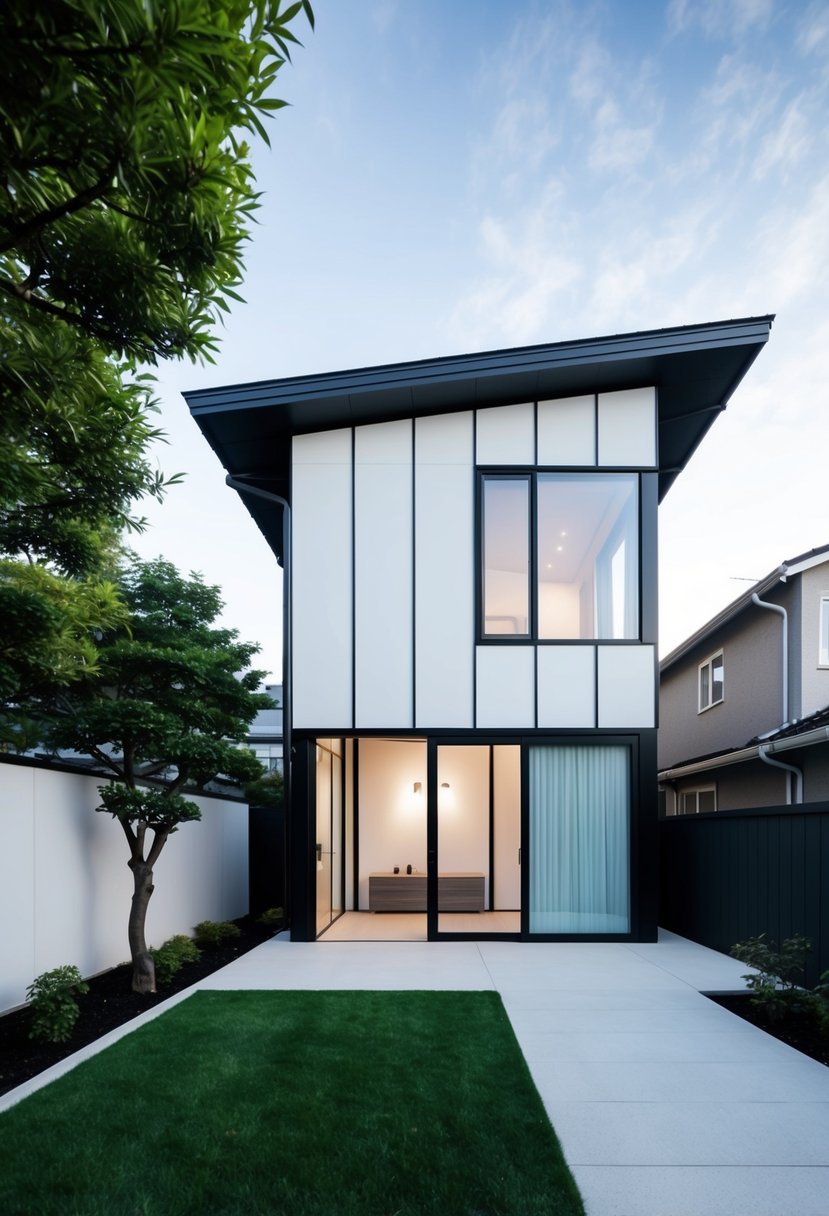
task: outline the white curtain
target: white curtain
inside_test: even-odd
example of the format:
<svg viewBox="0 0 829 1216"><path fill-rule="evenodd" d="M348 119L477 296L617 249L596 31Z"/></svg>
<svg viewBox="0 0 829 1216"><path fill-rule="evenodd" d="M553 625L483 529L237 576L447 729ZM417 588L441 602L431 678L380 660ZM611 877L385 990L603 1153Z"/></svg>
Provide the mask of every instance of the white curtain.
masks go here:
<svg viewBox="0 0 829 1216"><path fill-rule="evenodd" d="M629 748L622 746L563 744L530 747L530 931L538 933L624 933L629 931L629 821L630 799Z"/></svg>

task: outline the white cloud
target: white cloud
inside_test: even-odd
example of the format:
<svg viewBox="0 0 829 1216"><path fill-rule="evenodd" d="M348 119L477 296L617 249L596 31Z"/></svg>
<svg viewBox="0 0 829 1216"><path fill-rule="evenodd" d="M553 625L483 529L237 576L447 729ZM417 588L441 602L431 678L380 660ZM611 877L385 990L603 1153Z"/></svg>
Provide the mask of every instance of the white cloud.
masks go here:
<svg viewBox="0 0 829 1216"><path fill-rule="evenodd" d="M771 20L774 8L773 0L671 0L666 15L667 25L670 33L675 36L697 27L709 37L739 37L753 28L765 29Z"/></svg>
<svg viewBox="0 0 829 1216"><path fill-rule="evenodd" d="M773 170L778 172L789 170L803 160L813 144L807 120L801 108L801 102L798 97L787 106L777 127L766 135L761 142L754 167L754 176L758 181L762 180Z"/></svg>
<svg viewBox="0 0 829 1216"><path fill-rule="evenodd" d="M653 145L656 126L633 126L625 123L615 102L607 97L600 105L595 116L595 138L591 147L588 160L590 167L596 171L627 172L639 165L646 159Z"/></svg>
<svg viewBox="0 0 829 1216"><path fill-rule="evenodd" d="M803 54L810 54L817 50L825 51L829 50L829 5L821 3L813 3L801 20L797 33L796 45Z"/></svg>

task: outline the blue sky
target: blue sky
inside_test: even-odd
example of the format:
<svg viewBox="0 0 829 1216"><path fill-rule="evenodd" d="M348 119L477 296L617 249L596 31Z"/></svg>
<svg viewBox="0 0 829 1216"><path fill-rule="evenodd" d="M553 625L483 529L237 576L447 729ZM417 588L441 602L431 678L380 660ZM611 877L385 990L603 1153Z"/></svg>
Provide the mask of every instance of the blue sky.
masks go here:
<svg viewBox="0 0 829 1216"><path fill-rule="evenodd" d="M667 651L784 558L829 541L829 391L829 3L806 0L573 0L314 0L317 24L281 74L277 93L292 104L271 123L271 148L255 147L257 181L265 196L247 256L246 299L229 317L216 366L162 368L159 390L170 443L157 452L162 468L189 474L160 511L146 509L153 527L135 546L147 557L158 553L224 587L227 623L263 645L263 666L281 674L280 575L269 551L186 412L181 389L776 312L771 341L661 507L660 650Z"/></svg>

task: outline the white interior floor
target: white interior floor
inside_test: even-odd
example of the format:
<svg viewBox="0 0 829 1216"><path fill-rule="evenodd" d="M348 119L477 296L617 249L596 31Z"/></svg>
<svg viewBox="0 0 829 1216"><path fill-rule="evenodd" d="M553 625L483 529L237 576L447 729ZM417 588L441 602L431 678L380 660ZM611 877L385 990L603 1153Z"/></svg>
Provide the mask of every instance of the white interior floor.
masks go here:
<svg viewBox="0 0 829 1216"><path fill-rule="evenodd" d="M345 912L325 931L320 940L325 942L340 941L427 941L427 919L425 913L381 913ZM520 911L474 913L439 913L438 932L478 934L497 933L513 934L520 932Z"/></svg>
<svg viewBox="0 0 829 1216"><path fill-rule="evenodd" d="M591 1216L826 1216L829 1211L829 1070L707 1000L700 992L742 990L745 965L664 931L658 943L366 942L293 943L281 934L195 986L204 989L485 989L498 991ZM190 988L0 1099L0 1111L191 994Z"/></svg>

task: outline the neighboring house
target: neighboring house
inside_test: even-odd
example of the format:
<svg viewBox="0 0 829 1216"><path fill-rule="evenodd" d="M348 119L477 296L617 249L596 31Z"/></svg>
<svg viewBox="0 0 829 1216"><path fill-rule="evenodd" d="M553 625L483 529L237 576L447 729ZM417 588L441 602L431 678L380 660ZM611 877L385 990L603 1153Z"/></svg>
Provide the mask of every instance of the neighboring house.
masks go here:
<svg viewBox="0 0 829 1216"><path fill-rule="evenodd" d="M654 940L657 926L656 677L657 506L769 337L771 316L188 392L190 409L285 570L285 732L289 817L292 937L312 941L345 911L426 910L428 939L469 936Z"/></svg>
<svg viewBox="0 0 829 1216"><path fill-rule="evenodd" d="M660 725L658 735L659 780L667 815L829 800L829 548L828 544L782 563L668 655L660 665Z"/></svg>
<svg viewBox="0 0 829 1216"><path fill-rule="evenodd" d="M274 704L272 708L260 711L250 725L245 746L252 751L269 772L283 772L283 689L281 684L267 684L263 691L272 697Z"/></svg>

